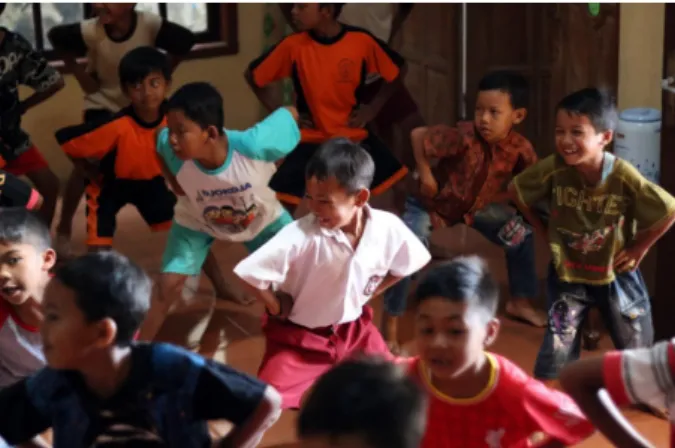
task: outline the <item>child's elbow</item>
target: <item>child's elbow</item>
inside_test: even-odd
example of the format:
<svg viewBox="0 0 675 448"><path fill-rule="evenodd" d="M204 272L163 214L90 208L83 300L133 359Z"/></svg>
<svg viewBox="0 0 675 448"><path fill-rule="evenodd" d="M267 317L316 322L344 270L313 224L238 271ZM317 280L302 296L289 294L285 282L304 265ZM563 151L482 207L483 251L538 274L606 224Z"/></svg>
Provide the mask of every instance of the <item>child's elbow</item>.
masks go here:
<svg viewBox="0 0 675 448"><path fill-rule="evenodd" d="M413 142L420 141L424 138L428 131L428 127L424 126L420 127L418 127L412 130L410 136L410 137Z"/></svg>
<svg viewBox="0 0 675 448"><path fill-rule="evenodd" d="M296 122L299 120L299 113L296 107L292 106L285 106L285 109L290 112L293 118Z"/></svg>

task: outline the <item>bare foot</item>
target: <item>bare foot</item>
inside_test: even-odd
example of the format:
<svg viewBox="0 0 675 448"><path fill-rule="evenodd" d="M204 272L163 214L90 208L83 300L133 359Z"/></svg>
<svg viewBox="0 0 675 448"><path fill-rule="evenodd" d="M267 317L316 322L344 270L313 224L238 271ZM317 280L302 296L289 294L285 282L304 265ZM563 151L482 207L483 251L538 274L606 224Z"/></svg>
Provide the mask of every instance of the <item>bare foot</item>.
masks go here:
<svg viewBox="0 0 675 448"><path fill-rule="evenodd" d="M522 299L514 299L507 302L506 309L506 313L512 318L526 322L535 327L546 327L547 321L545 314L534 309L528 300Z"/></svg>

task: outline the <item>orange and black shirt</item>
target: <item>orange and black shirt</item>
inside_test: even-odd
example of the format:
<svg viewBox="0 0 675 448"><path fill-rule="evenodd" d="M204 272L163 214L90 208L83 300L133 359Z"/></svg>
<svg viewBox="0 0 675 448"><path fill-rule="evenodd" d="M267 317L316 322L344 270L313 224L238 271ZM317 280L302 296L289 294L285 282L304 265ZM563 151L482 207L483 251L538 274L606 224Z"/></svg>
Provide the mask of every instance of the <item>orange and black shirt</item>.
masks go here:
<svg viewBox="0 0 675 448"><path fill-rule="evenodd" d="M394 81L399 75L405 60L387 45L364 29L343 25L340 34L331 38L319 37L313 31L290 34L249 65L249 72L253 83L261 88L277 80L292 78L297 99L297 107L299 112L312 118L316 129L302 129L301 142L320 143L332 137L346 137L354 141L360 141L367 137L367 130L348 127L347 123L350 115L360 102L360 94L363 89L367 75L378 74L388 82Z"/></svg>
<svg viewBox="0 0 675 448"><path fill-rule="evenodd" d="M162 175L160 164L156 154L155 143L156 131L166 126L166 103L160 111L160 118L152 123L143 122L135 113L131 106L125 108L106 121L67 127L56 132L56 138L59 144L67 155L73 158L95 159L101 161L101 172L105 178L112 176L117 179L138 180L149 180Z"/></svg>

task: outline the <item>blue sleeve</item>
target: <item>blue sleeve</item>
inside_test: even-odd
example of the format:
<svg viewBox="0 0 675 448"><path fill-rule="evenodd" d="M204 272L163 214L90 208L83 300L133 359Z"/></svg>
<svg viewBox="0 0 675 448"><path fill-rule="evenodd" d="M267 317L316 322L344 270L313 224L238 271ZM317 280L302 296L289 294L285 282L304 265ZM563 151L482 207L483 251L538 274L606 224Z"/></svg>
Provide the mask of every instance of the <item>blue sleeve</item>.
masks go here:
<svg viewBox="0 0 675 448"><path fill-rule="evenodd" d="M183 165L183 161L176 156L169 142L169 132L168 128L162 128L157 134L157 138L156 145L157 151L164 161L170 172L175 176Z"/></svg>
<svg viewBox="0 0 675 448"><path fill-rule="evenodd" d="M212 360L206 360L198 379L193 399L192 406L195 420L227 420L236 425L242 424L251 417L262 401L267 385L256 378L241 372Z"/></svg>
<svg viewBox="0 0 675 448"><path fill-rule="evenodd" d="M11 446L26 442L47 430L52 424L50 416L43 414L34 404L31 398L28 388L28 380L25 379L13 385L0 391L0 409L5 410L11 409L11 412L3 412L0 421L0 443L2 439ZM38 377L39 372L34 376Z"/></svg>
<svg viewBox="0 0 675 448"><path fill-rule="evenodd" d="M251 128L244 131L225 130L231 148L251 159L274 162L285 157L296 147L300 140L300 129L291 112L285 108L280 108Z"/></svg>

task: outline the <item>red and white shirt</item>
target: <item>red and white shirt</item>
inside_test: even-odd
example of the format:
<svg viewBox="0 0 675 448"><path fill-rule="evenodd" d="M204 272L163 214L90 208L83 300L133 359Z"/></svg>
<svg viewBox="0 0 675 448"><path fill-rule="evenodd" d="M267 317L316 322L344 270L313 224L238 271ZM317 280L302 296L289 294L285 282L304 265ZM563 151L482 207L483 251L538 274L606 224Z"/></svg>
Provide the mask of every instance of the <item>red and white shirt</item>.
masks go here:
<svg viewBox="0 0 675 448"><path fill-rule="evenodd" d="M447 396L433 386L428 368L420 358L413 358L410 362L408 373L421 384L429 396L427 426L421 448L525 448L542 446L553 438L567 445L573 445L587 438L594 432L594 428L569 396L559 391L550 388L526 374L523 370L507 359L495 354L487 353L492 370L489 382L485 389L473 398L458 399Z"/></svg>
<svg viewBox="0 0 675 448"><path fill-rule="evenodd" d="M658 409L668 408L671 427L671 448L675 448L675 339L657 343L653 347L609 352L604 356L603 371L605 387L617 406L625 406L631 404L646 404Z"/></svg>

